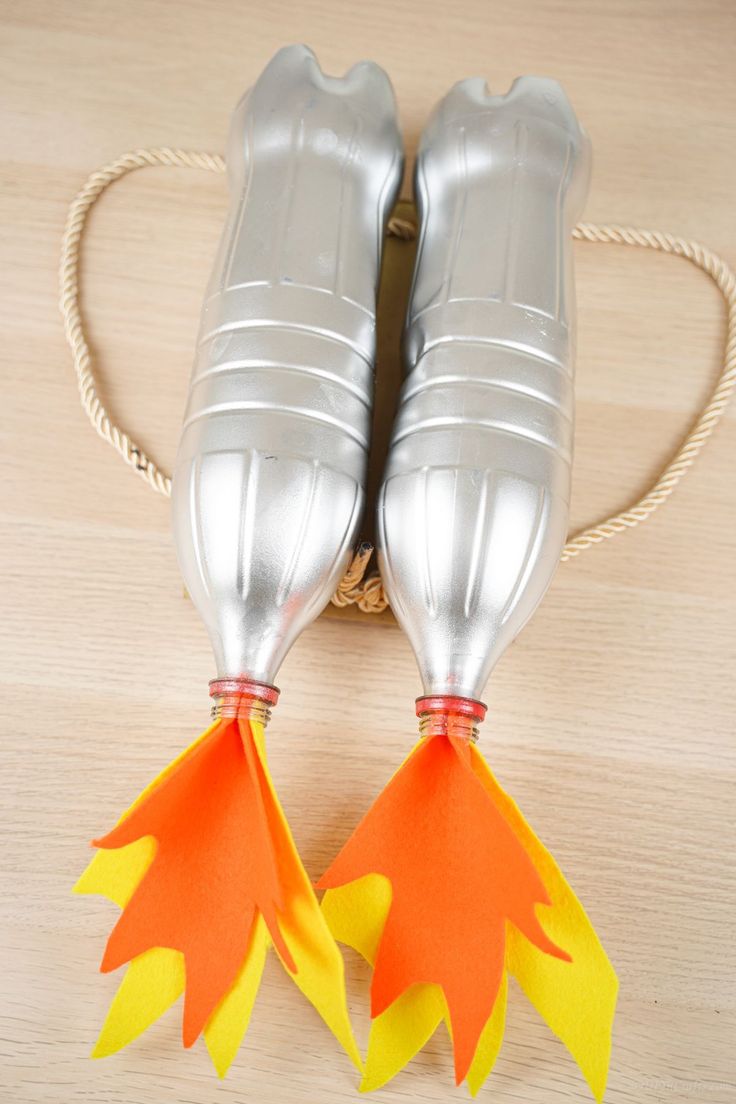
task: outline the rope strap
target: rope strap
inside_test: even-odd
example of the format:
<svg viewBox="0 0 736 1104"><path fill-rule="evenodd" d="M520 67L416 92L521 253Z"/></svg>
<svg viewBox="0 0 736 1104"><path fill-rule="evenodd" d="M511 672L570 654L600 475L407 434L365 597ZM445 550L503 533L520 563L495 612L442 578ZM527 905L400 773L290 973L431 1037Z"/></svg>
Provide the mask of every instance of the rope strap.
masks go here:
<svg viewBox="0 0 736 1104"><path fill-rule="evenodd" d="M574 228L573 237L582 241L636 246L682 257L705 272L715 282L727 306L727 324L723 367L718 380L686 436L653 485L628 508L572 535L562 550L561 559L564 563L582 552L644 522L669 498L716 428L736 388L736 274L723 259L700 243L657 231L612 225L581 223ZM82 237L89 212L103 191L112 183L131 172L145 167L174 166L224 173L226 168L223 156L168 148L150 148L131 151L92 173L70 205L62 245L60 269L60 304L67 340L72 352L81 403L94 429L155 491L169 497L172 481L112 419L98 396L91 357L81 317L79 275ZM365 575L373 548L364 543L358 550L332 601L339 608L355 603L365 613L379 613L389 605L378 574ZM388 233L405 241L416 238L416 226L406 219L394 218L389 221Z"/></svg>

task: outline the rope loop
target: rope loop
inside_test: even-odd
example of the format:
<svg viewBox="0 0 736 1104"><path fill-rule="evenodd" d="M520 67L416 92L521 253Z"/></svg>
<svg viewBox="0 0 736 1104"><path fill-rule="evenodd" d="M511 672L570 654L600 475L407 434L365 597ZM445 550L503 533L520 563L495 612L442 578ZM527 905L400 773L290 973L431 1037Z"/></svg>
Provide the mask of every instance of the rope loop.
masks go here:
<svg viewBox="0 0 736 1104"><path fill-rule="evenodd" d="M700 243L660 231L624 226L581 222L572 231L576 240L647 248L683 258L706 273L719 289L727 309L725 349L722 372L688 433L653 485L626 509L572 535L561 552L562 563L577 557L580 553L646 521L670 497L711 437L736 389L736 274L722 258ZM82 240L88 214L104 190L126 174L147 167L184 167L219 173L227 171L222 155L163 147L133 149L90 175L70 205L63 237L60 266L60 304L66 338L72 352L81 405L94 429L154 491L167 497L171 494L171 479L111 417L97 394L93 363L82 320L79 272ZM361 544L331 602L339 608L354 604L364 613L381 613L389 604L377 571L365 576L373 550L371 544ZM405 241L416 239L417 227L412 221L395 216L388 223L388 234Z"/></svg>

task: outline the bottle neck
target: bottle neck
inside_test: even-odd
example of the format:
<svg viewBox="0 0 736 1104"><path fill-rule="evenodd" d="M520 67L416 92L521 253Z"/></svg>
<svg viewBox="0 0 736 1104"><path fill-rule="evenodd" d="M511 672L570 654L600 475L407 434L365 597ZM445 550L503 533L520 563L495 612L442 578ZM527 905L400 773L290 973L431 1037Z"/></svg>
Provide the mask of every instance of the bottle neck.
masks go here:
<svg viewBox="0 0 736 1104"><path fill-rule="evenodd" d="M421 737L441 735L463 739L475 743L478 738L478 729L486 714L486 705L473 699L443 695L420 697L416 702L416 713L419 719L419 729Z"/></svg>
<svg viewBox="0 0 736 1104"><path fill-rule="evenodd" d="M276 687L243 678L213 679L209 684L209 692L213 701L211 715L213 720L224 718L239 718L257 721L265 727L270 719L271 711L278 701L279 691Z"/></svg>

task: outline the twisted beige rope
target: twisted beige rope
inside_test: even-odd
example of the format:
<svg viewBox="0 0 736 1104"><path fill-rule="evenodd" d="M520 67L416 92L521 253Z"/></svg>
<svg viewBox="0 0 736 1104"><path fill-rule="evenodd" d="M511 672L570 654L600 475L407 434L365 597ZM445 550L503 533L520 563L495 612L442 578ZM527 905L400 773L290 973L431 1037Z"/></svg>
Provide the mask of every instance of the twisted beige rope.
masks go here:
<svg viewBox="0 0 736 1104"><path fill-rule="evenodd" d="M581 223L572 231L575 239L591 242L620 244L649 248L686 259L706 273L713 280L724 298L727 310L727 328L723 369L712 391L685 438L652 487L626 509L572 536L562 550L561 561L566 562L581 552L647 520L668 499L711 437L736 388L736 275L723 259L701 244L666 233L630 227ZM97 393L90 350L85 335L80 308L79 264L82 238L88 213L102 192L116 180L134 170L150 166L176 166L224 173L226 166L220 155L165 148L134 149L90 175L70 206L63 239L60 268L60 304L67 340L72 352L82 407L96 432L157 492L169 497L172 479L111 419ZM389 605L378 573L364 577L372 552L371 545L362 544L331 602L340 607L356 603L363 612L378 613ZM388 233L407 241L416 237L416 225L407 219L395 218L389 222Z"/></svg>
<svg viewBox="0 0 736 1104"><path fill-rule="evenodd" d="M64 322L66 338L72 352L81 403L93 427L154 490L166 496L170 496L171 480L110 417L97 393L90 350L85 335L80 309L79 267L81 242L87 218L92 207L103 191L113 182L132 171L149 166L180 166L224 173L226 168L224 159L218 155L164 148L132 150L91 174L70 205L63 238L60 265L60 307Z"/></svg>
<svg viewBox="0 0 736 1104"><path fill-rule="evenodd" d="M579 240L639 246L682 257L707 273L721 292L727 308L726 336L723 367L717 382L682 443L651 488L627 509L575 534L564 546L561 557L563 563L581 552L645 521L667 500L700 453L717 426L736 388L736 274L723 259L703 245L667 233L614 225L597 226L591 223L579 223L573 231L573 237Z"/></svg>

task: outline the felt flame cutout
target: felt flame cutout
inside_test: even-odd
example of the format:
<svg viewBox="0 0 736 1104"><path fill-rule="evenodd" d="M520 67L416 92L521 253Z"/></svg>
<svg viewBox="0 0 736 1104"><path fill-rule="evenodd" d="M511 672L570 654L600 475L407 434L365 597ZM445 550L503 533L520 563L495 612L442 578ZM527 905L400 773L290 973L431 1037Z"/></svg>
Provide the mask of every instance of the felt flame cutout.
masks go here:
<svg viewBox="0 0 736 1104"><path fill-rule="evenodd" d="M327 889L322 906L333 934L374 963L371 997L372 1026L362 1089L378 1089L408 1062L445 1019L453 1041L456 1083L466 1078L473 1095L491 1071L503 1037L508 973L514 974L532 1002L573 1054L597 1099L604 1093L610 1050L610 1035L617 990L617 978L578 900L510 798L501 790L479 752L466 738L453 734L452 722L445 733L422 739L379 797L318 885Z"/></svg>
<svg viewBox="0 0 736 1104"><path fill-rule="evenodd" d="M103 893L124 909L108 941L101 967L104 973L130 962L99 1038L94 1056L112 1053L136 1038L184 992L183 1043L190 1047L202 1031L217 1071L223 1076L232 1061L246 1029L270 942L284 965L357 1065L361 1064L346 1012L342 959L327 928L273 788L265 760L262 723L251 718L231 717L220 720L154 781L108 835L94 842L100 849L75 888L78 893Z"/></svg>

